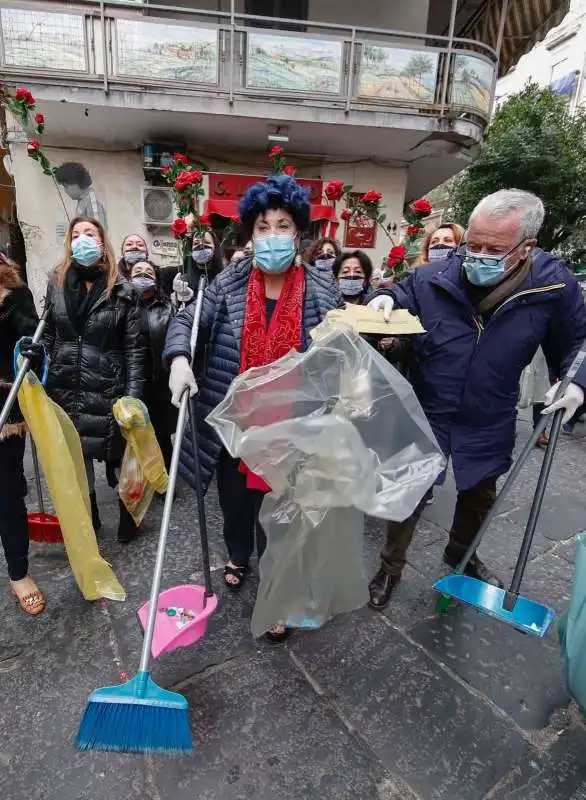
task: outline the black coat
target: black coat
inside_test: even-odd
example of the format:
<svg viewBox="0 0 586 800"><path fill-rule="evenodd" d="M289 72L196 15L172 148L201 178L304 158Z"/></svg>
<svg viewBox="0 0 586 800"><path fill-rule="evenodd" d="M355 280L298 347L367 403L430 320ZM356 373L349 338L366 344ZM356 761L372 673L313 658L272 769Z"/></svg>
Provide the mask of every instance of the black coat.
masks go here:
<svg viewBox="0 0 586 800"><path fill-rule="evenodd" d="M48 285L47 300L53 303L44 338L50 360L47 390L51 398L65 410L72 420L80 436L84 456L99 460L116 461L122 456L124 444L112 412L113 403L123 396L142 397L144 393L147 346L141 331L141 314L136 294L124 279L119 278L109 298L105 290L90 309L82 334L78 336L67 313L63 289L53 278Z"/></svg>
<svg viewBox="0 0 586 800"><path fill-rule="evenodd" d="M13 358L14 348L18 340L24 336L32 336L38 324L38 317L31 292L21 279L17 267L12 265L0 265L0 408L2 408L8 396L14 377ZM23 434L25 429L22 414L16 402L1 433L0 440L10 435Z"/></svg>
<svg viewBox="0 0 586 800"><path fill-rule="evenodd" d="M140 301L142 320L142 332L148 338L149 352L146 369L146 379L150 389L164 385L166 394L169 394L167 385L169 374L163 367L162 359L167 329L174 313L173 305L163 291L159 290L153 298Z"/></svg>

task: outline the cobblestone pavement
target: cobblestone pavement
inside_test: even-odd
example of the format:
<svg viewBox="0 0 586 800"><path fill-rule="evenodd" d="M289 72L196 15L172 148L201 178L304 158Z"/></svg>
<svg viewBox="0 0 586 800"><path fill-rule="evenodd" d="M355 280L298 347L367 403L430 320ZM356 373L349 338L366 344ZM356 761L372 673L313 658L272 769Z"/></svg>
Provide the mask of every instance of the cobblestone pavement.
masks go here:
<svg viewBox="0 0 586 800"><path fill-rule="evenodd" d="M126 603L87 603L80 597L61 547L32 546L31 571L48 596L47 612L34 620L21 614L5 589L0 596L3 624L0 630L0 797L4 800L320 800L566 800L586 798L586 730L563 685L556 631L543 641L528 637L465 607L442 619L435 615L432 582L444 572L440 557L451 520L455 490L450 480L438 493L419 528L402 584L384 615L364 609L336 619L317 632L298 633L282 647L252 640L249 627L255 592L254 577L239 596L222 590L221 518L214 491L207 501L215 585L221 602L204 638L195 646L162 656L153 666L153 677L164 686L178 688L189 700L195 750L191 757L171 758L75 752L72 741L88 695L94 687L120 682L120 672L131 674L137 669L141 636L134 612L147 597L162 507L158 501L149 515L144 536L125 548L115 542L116 500L100 474L99 498L103 524L99 545L128 592ZM586 527L584 480L586 445L577 427L577 437L561 442L524 587L526 593L562 611L569 601L575 534ZM536 451L482 549L483 557L505 577L510 577L543 453ZM174 512L163 586L202 580L194 498L183 486ZM368 572L375 569L384 523L367 521L366 554ZM519 422L520 441L529 433L527 422ZM32 503L35 495L28 463Z"/></svg>

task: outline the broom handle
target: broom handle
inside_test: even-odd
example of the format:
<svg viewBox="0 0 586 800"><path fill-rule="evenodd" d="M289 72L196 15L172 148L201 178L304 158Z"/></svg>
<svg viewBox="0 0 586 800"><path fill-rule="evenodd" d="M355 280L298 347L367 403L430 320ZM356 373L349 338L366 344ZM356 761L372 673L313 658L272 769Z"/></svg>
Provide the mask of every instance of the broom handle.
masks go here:
<svg viewBox="0 0 586 800"><path fill-rule="evenodd" d="M0 434L17 399L17 396L26 375L30 368L30 360L27 358L23 358L7 398L0 414ZM45 308L32 338L33 343L38 343L42 336L51 306L52 305L48 304Z"/></svg>
<svg viewBox="0 0 586 800"><path fill-rule="evenodd" d="M519 593L521 583L526 567L545 493L552 466L556 448L558 441L565 409L559 409L554 415L548 443L541 469L522 543L510 587L506 595L504 604L513 606Z"/></svg>
<svg viewBox="0 0 586 800"><path fill-rule="evenodd" d="M186 388L181 398L168 482L160 531L156 558L149 601L149 614L142 647L139 672L147 672L150 659L151 649L156 623L156 616L158 612L158 601L167 540L170 523L176 483L179 465L182 441L186 426L190 396L189 389ZM193 362L203 302L203 291L205 287L205 277L201 275L198 289L190 340L190 345Z"/></svg>
<svg viewBox="0 0 586 800"><path fill-rule="evenodd" d="M462 573L472 557L493 520L501 510L510 489L533 451L538 439L547 427L548 420L546 416L541 416L540 420L510 470L493 505L489 510L463 558L454 572L458 575ZM554 400L562 396L586 358L586 339L570 366L557 391Z"/></svg>
<svg viewBox="0 0 586 800"><path fill-rule="evenodd" d="M34 440L31 435L30 439L33 464L34 468L36 487L38 499L38 504L41 513L44 517L45 513L44 502L42 488L38 455L37 449Z"/></svg>

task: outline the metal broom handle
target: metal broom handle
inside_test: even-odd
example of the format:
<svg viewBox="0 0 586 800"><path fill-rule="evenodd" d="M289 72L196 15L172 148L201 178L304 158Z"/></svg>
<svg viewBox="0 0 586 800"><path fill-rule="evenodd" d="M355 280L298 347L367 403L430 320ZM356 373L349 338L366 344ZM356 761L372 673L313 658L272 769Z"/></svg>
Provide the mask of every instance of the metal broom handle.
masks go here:
<svg viewBox="0 0 586 800"><path fill-rule="evenodd" d="M142 673L148 671L148 666L150 659L150 653L155 627L163 566L179 464L182 440L186 425L190 397L189 388L186 388L182 396L179 411L165 500L149 602L149 614L142 647L139 669ZM195 302L193 325L191 330L190 345L193 361L201 316L206 279L205 275L200 275L197 296Z"/></svg>

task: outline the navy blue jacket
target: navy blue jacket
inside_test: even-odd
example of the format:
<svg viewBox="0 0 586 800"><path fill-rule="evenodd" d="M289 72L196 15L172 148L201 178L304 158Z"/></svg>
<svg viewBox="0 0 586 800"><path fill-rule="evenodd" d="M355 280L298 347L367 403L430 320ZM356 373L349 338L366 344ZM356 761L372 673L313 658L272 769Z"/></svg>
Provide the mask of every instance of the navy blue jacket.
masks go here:
<svg viewBox="0 0 586 800"><path fill-rule="evenodd" d="M198 382L200 390L197 397L198 432L202 478L205 490L209 486L222 448L220 441L204 419L225 397L232 382L240 370L240 353L247 287L252 265L251 260L243 260L224 269L205 291L198 337L198 352L206 346L205 375ZM328 311L344 305L337 285L305 264L306 279L302 323L302 349L306 350L310 343L309 332L323 320ZM194 317L195 304L193 302L172 320L167 333L163 358L167 366L177 356L190 357L190 334ZM183 438L179 472L189 485L195 488L192 447L189 432Z"/></svg>
<svg viewBox="0 0 586 800"><path fill-rule="evenodd" d="M487 322L483 322L465 292L461 257L457 256L417 268L392 289L376 292L393 296L397 307L407 309L419 317L426 333L413 337L411 345L410 380L445 456L451 455L458 490L465 491L485 478L501 475L509 469L515 438L516 411L521 373L541 346L551 369L561 378L586 337L586 311L578 284L571 272L550 254L537 249L534 253L530 272L518 290L494 310ZM575 379L576 384L586 387L586 369L583 365Z"/></svg>

